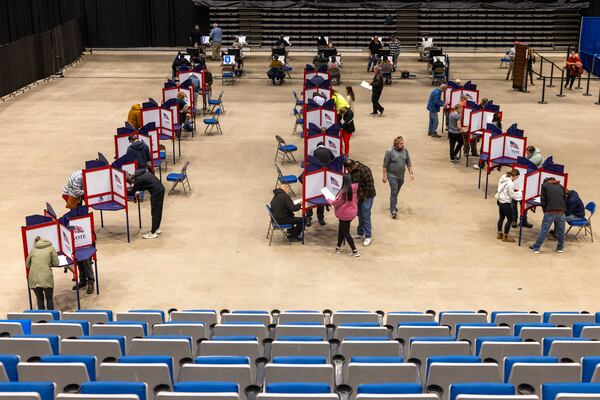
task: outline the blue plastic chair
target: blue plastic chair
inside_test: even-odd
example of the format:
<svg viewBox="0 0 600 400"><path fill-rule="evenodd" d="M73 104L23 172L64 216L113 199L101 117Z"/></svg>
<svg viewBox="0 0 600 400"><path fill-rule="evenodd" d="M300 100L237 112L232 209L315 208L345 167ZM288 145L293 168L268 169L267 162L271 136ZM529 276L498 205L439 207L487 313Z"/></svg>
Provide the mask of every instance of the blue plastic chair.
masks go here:
<svg viewBox="0 0 600 400"><path fill-rule="evenodd" d="M281 153L281 160L282 166L286 159L286 158L290 161L297 163L297 161L294 156L293 153L298 150L297 146L292 144L287 144L283 138L279 135L275 135L277 141L277 145L275 157L275 161L276 163Z"/></svg>
<svg viewBox="0 0 600 400"><path fill-rule="evenodd" d="M226 112L225 111L225 110L222 98L224 92L222 90L221 92L218 97L219 98L213 99L208 99L208 105L212 107L211 108L208 113L213 113L218 106L222 109L222 113Z"/></svg>
<svg viewBox="0 0 600 400"><path fill-rule="evenodd" d="M590 213L589 217L571 221L568 221L569 227L565 235L569 233L573 226L580 228L576 234L576 238L583 229L586 237L589 232L591 238L591 242L594 242L593 238L593 234L591 222L591 219L595 212L596 206L595 202L590 202L585 206L585 210L589 211Z"/></svg>
<svg viewBox="0 0 600 400"><path fill-rule="evenodd" d="M293 195L294 196L296 196L295 193L291 187L291 184L294 184L298 182L298 177L295 175L283 175L281 170L275 162L274 165L277 171L278 176L277 177L275 188L286 185L287 187Z"/></svg>
<svg viewBox="0 0 600 400"><path fill-rule="evenodd" d="M215 110L214 115L212 118L207 118L203 119L204 124L206 125L204 133L206 135L210 135L213 129L216 128L216 129L219 134L223 134L221 127L220 128L219 118L222 112L222 110L220 107Z"/></svg>
<svg viewBox="0 0 600 400"><path fill-rule="evenodd" d="M192 191L190 183L187 174L187 168L190 162L188 160L184 165L180 173L169 173L166 178L167 182L172 182L173 184L168 194L169 195L171 194L179 183L181 183L186 197L188 193ZM187 188L185 187L187 183Z"/></svg>
<svg viewBox="0 0 600 400"><path fill-rule="evenodd" d="M295 135L297 132L297 128L300 127L301 129L301 133L303 132L304 120L302 114L295 108L294 107L293 111L295 118L295 122L292 134Z"/></svg>
<svg viewBox="0 0 600 400"><path fill-rule="evenodd" d="M279 230L284 236L289 243L291 243L288 237L286 230L293 228L292 224L279 224L275 219L272 213L271 207L267 203L266 206L270 220L267 235L268 240L270 238L269 242L269 246L271 246L274 231Z"/></svg>

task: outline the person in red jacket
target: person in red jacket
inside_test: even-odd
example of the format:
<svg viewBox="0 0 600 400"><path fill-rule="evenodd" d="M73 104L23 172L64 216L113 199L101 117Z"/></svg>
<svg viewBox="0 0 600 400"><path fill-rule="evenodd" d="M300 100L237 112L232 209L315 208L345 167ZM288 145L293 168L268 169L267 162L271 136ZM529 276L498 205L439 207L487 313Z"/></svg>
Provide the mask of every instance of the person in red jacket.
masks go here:
<svg viewBox="0 0 600 400"><path fill-rule="evenodd" d="M350 174L344 174L342 182L342 186L334 200L329 200L329 203L334 206L336 216L339 220L338 238L337 245L335 249L335 254L341 254L341 247L344 241L346 241L352 250L351 256L359 257L360 255L354 243L354 241L350 233L350 226L353 219L355 219L358 213L358 183L352 183L352 178Z"/></svg>

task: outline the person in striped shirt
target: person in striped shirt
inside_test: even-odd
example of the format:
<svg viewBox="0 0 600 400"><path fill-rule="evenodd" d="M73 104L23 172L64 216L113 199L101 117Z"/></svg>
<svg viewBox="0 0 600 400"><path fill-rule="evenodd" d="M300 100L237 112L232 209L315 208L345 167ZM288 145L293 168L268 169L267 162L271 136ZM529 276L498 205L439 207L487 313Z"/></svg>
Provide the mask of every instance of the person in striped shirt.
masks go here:
<svg viewBox="0 0 600 400"><path fill-rule="evenodd" d="M396 36L392 36L389 46L390 48L390 53L392 57L393 65L393 71L396 71L397 64L399 53L400 55L401 46L400 42L397 38Z"/></svg>

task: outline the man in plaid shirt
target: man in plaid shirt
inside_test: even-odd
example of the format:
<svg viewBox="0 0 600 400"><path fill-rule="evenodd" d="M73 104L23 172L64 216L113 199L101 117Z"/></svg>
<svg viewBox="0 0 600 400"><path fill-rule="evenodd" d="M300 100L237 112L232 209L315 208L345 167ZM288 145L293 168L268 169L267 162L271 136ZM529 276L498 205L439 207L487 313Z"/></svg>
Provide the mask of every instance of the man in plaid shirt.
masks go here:
<svg viewBox="0 0 600 400"><path fill-rule="evenodd" d="M392 36L390 44L389 43L390 52L393 62L393 70L396 71L398 57L400 53L401 47L400 41L398 40L396 36Z"/></svg>
<svg viewBox="0 0 600 400"><path fill-rule="evenodd" d="M371 210L376 193L374 181L371 169L367 166L357 161L351 159L347 159L344 164L349 174L351 174L353 183L358 183L358 214L359 222L357 230L359 238L364 238L363 246L369 246L372 240Z"/></svg>

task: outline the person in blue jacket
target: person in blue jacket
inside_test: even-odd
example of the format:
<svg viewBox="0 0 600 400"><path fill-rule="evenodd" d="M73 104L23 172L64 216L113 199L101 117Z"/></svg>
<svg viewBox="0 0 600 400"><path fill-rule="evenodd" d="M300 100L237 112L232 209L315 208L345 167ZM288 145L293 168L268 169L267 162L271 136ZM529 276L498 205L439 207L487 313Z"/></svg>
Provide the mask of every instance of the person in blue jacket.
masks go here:
<svg viewBox="0 0 600 400"><path fill-rule="evenodd" d="M585 218L585 209L584 205L577 192L573 190L569 190L567 196L567 200L565 218L566 222Z"/></svg>
<svg viewBox="0 0 600 400"><path fill-rule="evenodd" d="M442 98L442 93L446 91L447 85L442 83L440 86L433 89L429 97L427 105L427 109L429 112L429 119L428 136L435 137L442 137L437 134L437 129L439 121L438 115L440 110L440 108L444 106L444 102Z"/></svg>

